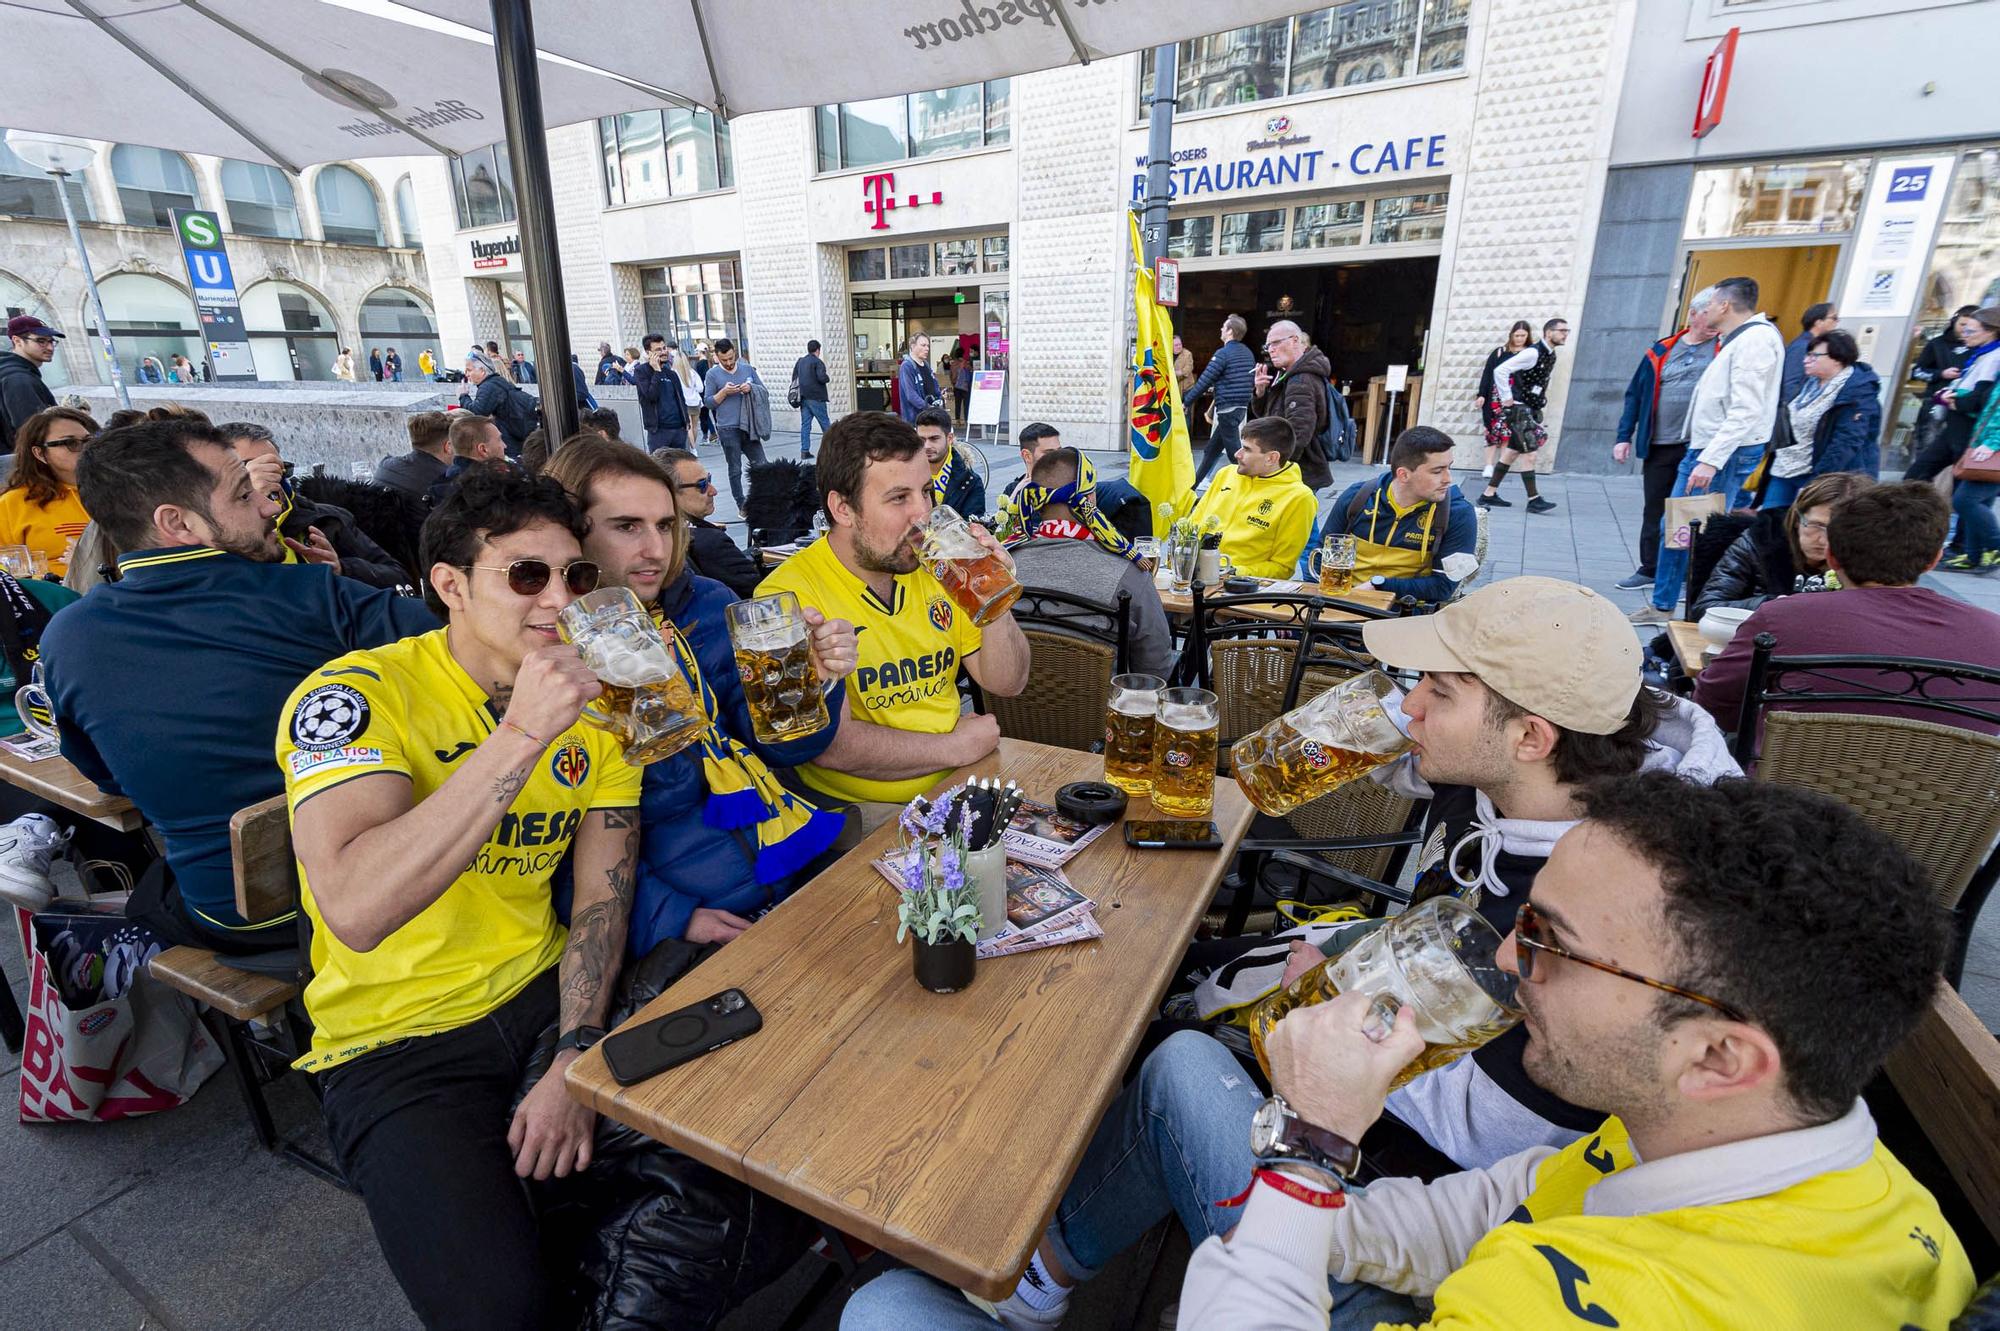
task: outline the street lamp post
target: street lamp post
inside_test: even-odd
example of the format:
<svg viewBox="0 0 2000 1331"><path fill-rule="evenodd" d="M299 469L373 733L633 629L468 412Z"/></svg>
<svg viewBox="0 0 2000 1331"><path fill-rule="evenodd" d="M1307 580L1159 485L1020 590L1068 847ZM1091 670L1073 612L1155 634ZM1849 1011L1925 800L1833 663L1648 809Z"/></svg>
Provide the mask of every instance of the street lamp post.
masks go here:
<svg viewBox="0 0 2000 1331"><path fill-rule="evenodd" d="M66 190L69 177L86 169L95 156L95 149L85 142L71 138L9 130L6 136L7 145L23 160L49 174L55 181L57 194L82 271L96 320L106 365L121 407L131 406L92 266Z"/></svg>

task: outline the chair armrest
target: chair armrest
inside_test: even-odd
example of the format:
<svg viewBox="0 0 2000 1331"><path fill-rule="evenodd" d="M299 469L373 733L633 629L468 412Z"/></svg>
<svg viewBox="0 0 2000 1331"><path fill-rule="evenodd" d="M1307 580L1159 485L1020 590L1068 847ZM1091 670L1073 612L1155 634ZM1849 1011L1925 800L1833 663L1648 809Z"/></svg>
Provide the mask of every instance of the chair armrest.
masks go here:
<svg viewBox="0 0 2000 1331"><path fill-rule="evenodd" d="M1423 833L1415 831L1400 831L1369 836L1326 839L1298 839L1288 838L1246 839L1240 843L1239 850L1270 852L1300 851L1305 852L1332 852L1377 849L1421 845Z"/></svg>
<svg viewBox="0 0 2000 1331"><path fill-rule="evenodd" d="M1332 881L1344 887L1378 896L1405 905L1409 903L1409 894L1400 889L1356 873L1329 864L1312 856L1282 851L1273 854L1272 860L1296 869L1308 876Z"/></svg>

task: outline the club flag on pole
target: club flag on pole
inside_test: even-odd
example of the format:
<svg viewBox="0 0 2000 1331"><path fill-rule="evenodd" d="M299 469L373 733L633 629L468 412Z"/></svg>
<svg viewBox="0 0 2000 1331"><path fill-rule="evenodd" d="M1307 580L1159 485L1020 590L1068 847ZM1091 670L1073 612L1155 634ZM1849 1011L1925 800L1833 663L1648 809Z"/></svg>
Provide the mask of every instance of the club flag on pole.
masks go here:
<svg viewBox="0 0 2000 1331"><path fill-rule="evenodd" d="M1143 259L1143 245L1135 215L1128 214L1134 265L1135 347L1129 408L1130 482L1152 504L1154 535L1164 537L1172 517L1163 517L1159 507L1165 503L1179 516L1192 507L1195 475L1190 436L1173 367L1171 318L1155 298L1154 275Z"/></svg>

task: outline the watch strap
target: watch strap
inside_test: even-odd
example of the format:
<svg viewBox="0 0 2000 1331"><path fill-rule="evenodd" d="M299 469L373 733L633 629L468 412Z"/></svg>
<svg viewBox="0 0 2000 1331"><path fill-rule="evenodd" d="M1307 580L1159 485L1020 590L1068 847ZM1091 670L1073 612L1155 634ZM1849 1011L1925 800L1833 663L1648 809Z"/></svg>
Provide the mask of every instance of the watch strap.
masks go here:
<svg viewBox="0 0 2000 1331"><path fill-rule="evenodd" d="M599 1027L585 1025L560 1033L553 1050L558 1053L570 1050L581 1052L587 1051L603 1038L606 1032Z"/></svg>
<svg viewBox="0 0 2000 1331"><path fill-rule="evenodd" d="M1359 1146L1336 1133L1318 1127L1296 1117L1292 1121L1293 1130L1313 1151L1344 1179L1350 1178L1360 1169L1362 1152Z"/></svg>

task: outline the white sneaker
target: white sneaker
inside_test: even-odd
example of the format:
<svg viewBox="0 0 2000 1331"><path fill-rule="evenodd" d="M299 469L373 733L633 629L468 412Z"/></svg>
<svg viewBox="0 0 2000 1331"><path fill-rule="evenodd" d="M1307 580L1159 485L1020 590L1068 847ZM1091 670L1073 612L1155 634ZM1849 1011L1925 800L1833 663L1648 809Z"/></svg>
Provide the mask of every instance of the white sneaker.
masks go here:
<svg viewBox="0 0 2000 1331"><path fill-rule="evenodd" d="M51 862L67 850L73 831L61 829L49 816L27 813L0 828L0 898L34 912L46 908L55 895L49 873Z"/></svg>
<svg viewBox="0 0 2000 1331"><path fill-rule="evenodd" d="M964 1294L968 1301L989 1312L1005 1331L1053 1331L1060 1326L1067 1312L1069 1300L1065 1298L1052 1309L1033 1309L1015 1293L1006 1299L997 1303L989 1303L970 1294Z"/></svg>

